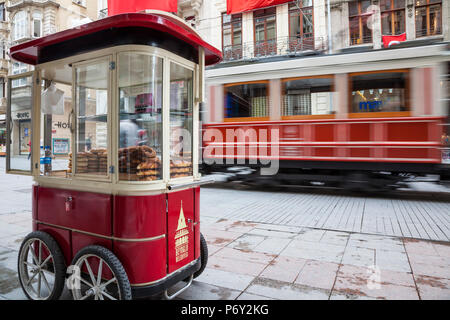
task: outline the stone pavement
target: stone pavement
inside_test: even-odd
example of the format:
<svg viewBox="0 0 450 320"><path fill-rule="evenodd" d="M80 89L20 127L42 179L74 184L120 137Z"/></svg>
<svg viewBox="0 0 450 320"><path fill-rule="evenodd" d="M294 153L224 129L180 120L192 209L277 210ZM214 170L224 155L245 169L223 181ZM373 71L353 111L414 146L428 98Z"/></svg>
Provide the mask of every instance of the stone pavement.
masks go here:
<svg viewBox="0 0 450 320"><path fill-rule="evenodd" d="M377 196L369 194L349 194L334 190L326 191L320 190L295 192L295 189L283 189L283 191L263 190L236 190L217 187L202 188L201 202L202 216L207 216L232 220L247 221L285 226L301 227L388 236L444 241L450 241L450 189L444 187L442 192L429 192L425 193L409 192L393 192Z"/></svg>
<svg viewBox="0 0 450 320"><path fill-rule="evenodd" d="M313 299L450 299L450 244L385 236L266 224L227 220L204 216L202 220L202 230L208 243L209 253L208 265L203 274L194 281L191 287L180 295L179 299L220 300ZM17 277L17 254L22 239L31 229L31 212L23 212L14 214L0 214L0 299L24 299Z"/></svg>

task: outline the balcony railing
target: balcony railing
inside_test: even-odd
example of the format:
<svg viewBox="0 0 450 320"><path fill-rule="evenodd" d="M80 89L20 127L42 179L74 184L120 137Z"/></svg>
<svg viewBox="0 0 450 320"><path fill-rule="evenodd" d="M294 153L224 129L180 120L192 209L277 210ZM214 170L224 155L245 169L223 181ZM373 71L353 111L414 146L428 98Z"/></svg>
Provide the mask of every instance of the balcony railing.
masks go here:
<svg viewBox="0 0 450 320"><path fill-rule="evenodd" d="M325 39L321 38L311 38L285 37L272 40L255 42L250 42L242 44L223 47L224 62L243 60L249 59L271 57L281 55L291 55L300 54L306 51L323 51L327 49Z"/></svg>
<svg viewBox="0 0 450 320"><path fill-rule="evenodd" d="M438 27L438 28L434 30L430 30L429 32L425 29L416 29L416 38L427 37L438 36L442 36L442 31L440 27Z"/></svg>

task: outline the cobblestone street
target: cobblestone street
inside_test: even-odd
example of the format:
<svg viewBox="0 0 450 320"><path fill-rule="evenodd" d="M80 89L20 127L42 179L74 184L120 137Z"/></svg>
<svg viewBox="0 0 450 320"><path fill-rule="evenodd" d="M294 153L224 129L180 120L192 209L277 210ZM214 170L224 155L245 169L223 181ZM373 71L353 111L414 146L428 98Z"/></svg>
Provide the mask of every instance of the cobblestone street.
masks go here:
<svg viewBox="0 0 450 320"><path fill-rule="evenodd" d="M236 190L218 187L202 188L201 199L201 229L208 243L209 257L207 268L178 299L216 300L315 299L450 299L450 248L449 237L450 205L444 193L414 197L410 195L383 197L355 196L329 192ZM6 175L0 173L0 299L25 299L17 277L17 255L22 240L31 230L31 178ZM63 297L69 300L70 294L66 291Z"/></svg>

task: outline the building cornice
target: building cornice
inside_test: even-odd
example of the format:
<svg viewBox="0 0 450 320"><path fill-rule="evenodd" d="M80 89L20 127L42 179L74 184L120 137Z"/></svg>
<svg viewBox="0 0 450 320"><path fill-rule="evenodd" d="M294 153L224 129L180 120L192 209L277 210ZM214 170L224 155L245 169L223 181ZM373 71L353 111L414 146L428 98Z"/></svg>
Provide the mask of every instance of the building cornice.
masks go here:
<svg viewBox="0 0 450 320"><path fill-rule="evenodd" d="M7 10L10 12L14 12L23 8L30 7L30 6L39 7L43 8L51 6L56 8L60 8L60 4L55 1L51 0L44 1L24 0L18 0L20 1L12 2L8 7L7 5Z"/></svg>

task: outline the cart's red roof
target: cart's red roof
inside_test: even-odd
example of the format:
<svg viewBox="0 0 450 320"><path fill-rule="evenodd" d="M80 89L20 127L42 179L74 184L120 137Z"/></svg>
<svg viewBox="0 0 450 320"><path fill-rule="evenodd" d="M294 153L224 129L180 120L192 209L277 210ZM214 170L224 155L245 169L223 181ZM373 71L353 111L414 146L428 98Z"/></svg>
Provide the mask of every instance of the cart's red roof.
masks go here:
<svg viewBox="0 0 450 320"><path fill-rule="evenodd" d="M138 27L145 28L169 34L190 45L196 49L202 46L205 50L205 64L210 65L221 61L222 57L221 51L204 41L193 29L181 22L175 17L171 17L168 15L155 12L149 13L129 13L112 16L77 27L53 34L21 44L12 47L10 51L11 57L18 61L33 65L38 64L38 54L43 48L87 35L113 28L119 29L121 28Z"/></svg>

